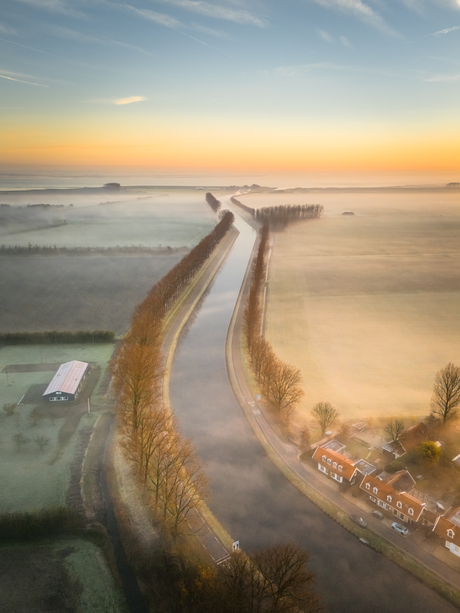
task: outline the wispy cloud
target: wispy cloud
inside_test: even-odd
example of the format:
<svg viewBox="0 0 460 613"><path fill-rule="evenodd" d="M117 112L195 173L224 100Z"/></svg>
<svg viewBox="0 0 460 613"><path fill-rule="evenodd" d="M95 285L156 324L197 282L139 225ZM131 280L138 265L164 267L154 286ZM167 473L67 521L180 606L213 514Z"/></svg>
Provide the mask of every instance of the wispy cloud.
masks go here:
<svg viewBox="0 0 460 613"><path fill-rule="evenodd" d="M140 9L124 3L123 7L127 10L141 18L152 21L158 24L173 30L186 37L200 44L211 48L230 57L231 55L185 32L183 30L199 31L203 32L202 26L199 26L186 24L168 15L147 9ZM206 33L209 34L210 30L206 27ZM220 35L220 33L215 33L215 35Z"/></svg>
<svg viewBox="0 0 460 613"><path fill-rule="evenodd" d="M71 17L82 18L86 18L85 14L81 12L76 10L71 6L62 0L17 0L34 8L60 14L66 15Z"/></svg>
<svg viewBox="0 0 460 613"><path fill-rule="evenodd" d="M345 46L347 47L351 47L352 46L348 38L342 35L342 36L339 37L340 42Z"/></svg>
<svg viewBox="0 0 460 613"><path fill-rule="evenodd" d="M126 105L138 102L146 101L148 99L143 96L129 96L131 97L117 98L118 99L105 98L88 100L89 104L90 103L113 104L118 106L122 105Z"/></svg>
<svg viewBox="0 0 460 613"><path fill-rule="evenodd" d="M342 64L331 62L318 62L300 65L280 66L269 71L262 71L258 74L268 77L272 75L285 78L293 78L300 77L319 71L323 72L330 71L347 72L361 74L369 74L407 80L412 78L406 74L399 73L392 71L388 71L348 64Z"/></svg>
<svg viewBox="0 0 460 613"><path fill-rule="evenodd" d="M207 17L229 21L242 25L250 25L263 28L268 25L267 21L263 18L257 16L244 9L237 9L221 6L198 0L151 0L154 2L170 5L196 13Z"/></svg>
<svg viewBox="0 0 460 613"><path fill-rule="evenodd" d="M425 79L426 82L452 82L459 81L460 79L460 74L439 74Z"/></svg>
<svg viewBox="0 0 460 613"><path fill-rule="evenodd" d="M131 96L129 97L121 98L113 100L114 105L125 105L143 101L147 100L145 97L141 96Z"/></svg>
<svg viewBox="0 0 460 613"><path fill-rule="evenodd" d="M10 26L0 22L0 32L1 34L10 35L17 35L17 31L13 28Z"/></svg>
<svg viewBox="0 0 460 613"><path fill-rule="evenodd" d="M319 38L320 38L326 42L330 43L334 43L334 40L332 36L326 31L321 29L318 29L317 31Z"/></svg>
<svg viewBox="0 0 460 613"><path fill-rule="evenodd" d="M386 23L382 16L369 6L360 0L314 0L315 2L323 7L347 12L352 14L365 23L379 30L388 36L395 37L400 37L399 33Z"/></svg>
<svg viewBox="0 0 460 613"><path fill-rule="evenodd" d="M448 28L447 28L433 33L434 36L439 36L443 35L448 34L454 31L460 30L460 26L456 26Z"/></svg>
<svg viewBox="0 0 460 613"><path fill-rule="evenodd" d="M152 53L137 46L126 43L105 37L96 36L90 35L68 28L54 25L46 24L44 28L45 31L55 36L68 40L72 40L86 44L109 45L114 45L133 50L146 55L153 55Z"/></svg>
<svg viewBox="0 0 460 613"><path fill-rule="evenodd" d="M34 79L35 77L28 75L13 72L9 71L1 70L0 78L12 81L30 85L47 88L50 86L42 83L38 83L34 81L30 81L29 79ZM23 78L17 78L21 76Z"/></svg>

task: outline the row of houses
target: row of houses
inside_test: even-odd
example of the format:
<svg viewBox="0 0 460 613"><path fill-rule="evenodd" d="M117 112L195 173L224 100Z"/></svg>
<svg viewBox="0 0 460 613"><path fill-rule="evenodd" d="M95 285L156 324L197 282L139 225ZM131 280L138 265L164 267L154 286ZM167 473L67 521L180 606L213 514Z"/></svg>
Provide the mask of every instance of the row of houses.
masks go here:
<svg viewBox="0 0 460 613"><path fill-rule="evenodd" d="M346 446L338 441L333 439L315 449L312 459L317 465L319 471L340 484L359 487L361 491L365 493L370 503L376 506L388 517L411 526L419 524L431 527L433 533L444 539L446 548L460 558L460 507L452 508L446 511L440 502L433 508L414 494L416 481L406 468L391 474L384 471L378 472L376 467L363 459L353 461L346 452Z"/></svg>

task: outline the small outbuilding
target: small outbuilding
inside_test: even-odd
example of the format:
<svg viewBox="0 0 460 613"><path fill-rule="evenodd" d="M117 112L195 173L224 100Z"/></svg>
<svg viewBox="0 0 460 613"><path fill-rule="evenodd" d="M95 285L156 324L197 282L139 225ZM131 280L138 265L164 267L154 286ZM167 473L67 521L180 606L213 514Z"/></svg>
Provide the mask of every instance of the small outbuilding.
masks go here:
<svg viewBox="0 0 460 613"><path fill-rule="evenodd" d="M51 402L61 402L74 401L82 387L83 382L90 370L88 363L74 360L61 365L50 383L44 393L43 398Z"/></svg>

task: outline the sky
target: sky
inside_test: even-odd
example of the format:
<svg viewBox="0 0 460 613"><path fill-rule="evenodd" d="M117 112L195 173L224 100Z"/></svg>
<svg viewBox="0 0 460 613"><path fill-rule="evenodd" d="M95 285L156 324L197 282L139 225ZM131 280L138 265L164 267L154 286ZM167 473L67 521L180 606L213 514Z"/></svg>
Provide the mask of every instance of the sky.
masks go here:
<svg viewBox="0 0 460 613"><path fill-rule="evenodd" d="M460 0L153 0L2 0L0 19L0 164L5 168L45 167L68 168L140 168L155 171L218 172L229 171L288 172L347 172L410 171L448 174L453 182L460 180Z"/></svg>

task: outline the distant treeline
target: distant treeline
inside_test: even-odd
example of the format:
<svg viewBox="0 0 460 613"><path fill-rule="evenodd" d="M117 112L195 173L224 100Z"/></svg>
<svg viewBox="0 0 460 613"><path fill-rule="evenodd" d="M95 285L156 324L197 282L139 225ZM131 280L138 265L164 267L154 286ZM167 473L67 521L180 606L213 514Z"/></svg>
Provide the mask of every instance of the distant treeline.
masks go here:
<svg viewBox="0 0 460 613"><path fill-rule="evenodd" d="M207 202L212 209L216 212L218 211L221 205L221 202L214 197L210 192L207 192L205 197Z"/></svg>
<svg viewBox="0 0 460 613"><path fill-rule="evenodd" d="M62 208L66 205L61 204L59 205L54 205L46 203L39 203L37 204L31 204L25 205L25 207L29 208L39 207L44 208ZM0 203L0 207L11 207L12 205L4 203L2 203L1 205ZM15 207L16 208L24 208L24 206L20 205Z"/></svg>
<svg viewBox="0 0 460 613"><path fill-rule="evenodd" d="M231 202L235 205L241 208L250 214L254 217L255 215L255 209L247 206L245 205L234 197L231 197Z"/></svg>
<svg viewBox="0 0 460 613"><path fill-rule="evenodd" d="M36 245L29 243L28 246L10 246L0 245L0 255L86 255L90 254L99 255L113 255L118 253L125 254L150 254L155 255L168 254L189 251L189 247L184 247L173 248L169 246L163 247L149 247L141 245L106 247L71 247L73 248L52 246Z"/></svg>
<svg viewBox="0 0 460 613"><path fill-rule="evenodd" d="M255 219L262 222L268 221L271 230L281 230L285 228L289 222L304 219L318 218L322 215L324 208L322 205L309 205L283 205L272 207L266 207L256 210L255 215Z"/></svg>
<svg viewBox="0 0 460 613"><path fill-rule="evenodd" d="M253 216L257 220L263 223L267 221L271 230L282 230L287 226L289 222L304 219L319 218L323 212L323 205L283 205L272 207L264 207L260 209L255 209L245 205L233 196L230 201L235 205L241 208Z"/></svg>
<svg viewBox="0 0 460 613"><path fill-rule="evenodd" d="M26 332L0 333L0 343L8 345L50 344L87 343L93 342L96 343L109 343L114 341L116 334L112 331L100 331L66 331Z"/></svg>
<svg viewBox="0 0 460 613"><path fill-rule="evenodd" d="M25 512L5 513L0 515L0 542L6 541L19 540L41 539L55 535L57 533L84 529L84 522L83 517L73 510L63 507L57 507L42 510L31 513Z"/></svg>

